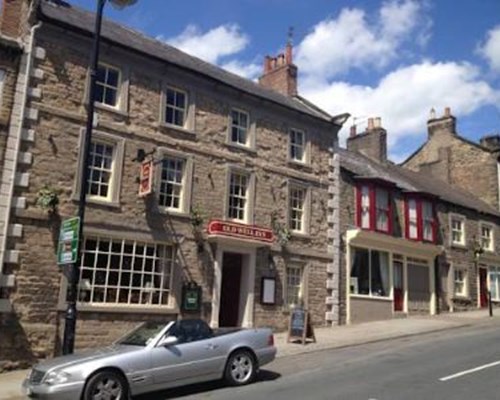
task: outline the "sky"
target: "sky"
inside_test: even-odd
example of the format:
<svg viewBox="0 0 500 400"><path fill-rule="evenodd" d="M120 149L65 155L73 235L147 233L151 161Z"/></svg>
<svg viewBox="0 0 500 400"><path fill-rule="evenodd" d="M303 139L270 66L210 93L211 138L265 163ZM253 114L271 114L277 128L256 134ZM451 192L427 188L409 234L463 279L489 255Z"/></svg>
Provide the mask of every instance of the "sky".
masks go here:
<svg viewBox="0 0 500 400"><path fill-rule="evenodd" d="M434 108L438 118L448 106L457 120L457 129L460 134L475 141L485 135L500 133L500 0L266 0L189 0L185 1L153 0L139 0L132 6L119 11L108 5L105 11L106 17L127 25L203 59L255 81L262 73L264 56L282 53L293 26L294 61L299 70L299 93L333 115L349 112L352 116L340 133L341 143L345 141L350 126L356 123L358 132L364 131L368 117L381 117L383 126L387 131L390 159L401 162L425 141L430 110ZM96 0L67 0L72 3L94 11Z"/></svg>

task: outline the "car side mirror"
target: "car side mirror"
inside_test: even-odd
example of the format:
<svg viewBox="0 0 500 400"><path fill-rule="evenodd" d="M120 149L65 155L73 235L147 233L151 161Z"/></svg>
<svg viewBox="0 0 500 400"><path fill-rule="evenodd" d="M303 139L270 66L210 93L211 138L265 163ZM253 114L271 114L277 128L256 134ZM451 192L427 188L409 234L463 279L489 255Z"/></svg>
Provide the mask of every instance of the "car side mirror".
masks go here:
<svg viewBox="0 0 500 400"><path fill-rule="evenodd" d="M166 347L174 345L177 343L178 343L178 338L174 336L167 336L163 338L162 338L158 344L157 347Z"/></svg>

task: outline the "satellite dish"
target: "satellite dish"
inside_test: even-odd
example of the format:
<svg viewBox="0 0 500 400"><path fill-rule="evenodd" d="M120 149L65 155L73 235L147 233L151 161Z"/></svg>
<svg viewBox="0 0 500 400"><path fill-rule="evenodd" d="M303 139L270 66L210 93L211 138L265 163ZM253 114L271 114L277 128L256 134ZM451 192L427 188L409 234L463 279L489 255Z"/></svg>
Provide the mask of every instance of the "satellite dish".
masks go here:
<svg viewBox="0 0 500 400"><path fill-rule="evenodd" d="M122 9L126 7L130 6L136 3L138 1L136 0L109 0L113 7L118 9Z"/></svg>

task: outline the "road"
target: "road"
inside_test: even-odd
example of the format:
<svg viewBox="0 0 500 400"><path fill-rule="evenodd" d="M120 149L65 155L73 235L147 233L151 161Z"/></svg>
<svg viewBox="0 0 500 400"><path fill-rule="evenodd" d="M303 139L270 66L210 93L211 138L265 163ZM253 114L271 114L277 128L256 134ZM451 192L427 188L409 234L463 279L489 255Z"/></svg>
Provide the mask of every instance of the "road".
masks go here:
<svg viewBox="0 0 500 400"><path fill-rule="evenodd" d="M187 399L288 400L297 399L354 400L440 400L446 399L463 400L467 399L488 400L500 400L500 323L471 328L465 328L341 349L325 351L278 359L263 370L257 382L242 388L229 388L220 383L210 383L141 396L136 400L158 400L178 398Z"/></svg>

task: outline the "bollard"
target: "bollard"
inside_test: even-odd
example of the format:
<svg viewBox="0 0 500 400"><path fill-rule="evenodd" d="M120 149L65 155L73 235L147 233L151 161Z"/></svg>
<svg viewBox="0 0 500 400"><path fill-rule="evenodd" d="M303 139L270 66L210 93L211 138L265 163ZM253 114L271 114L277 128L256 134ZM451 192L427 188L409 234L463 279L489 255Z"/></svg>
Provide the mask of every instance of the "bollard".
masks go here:
<svg viewBox="0 0 500 400"><path fill-rule="evenodd" d="M489 312L489 316L492 317L493 315L492 305L491 296L491 292L492 291L488 290L488 302Z"/></svg>

